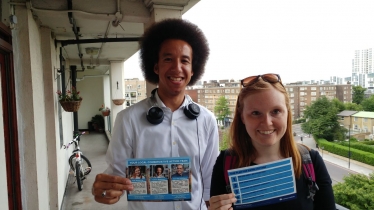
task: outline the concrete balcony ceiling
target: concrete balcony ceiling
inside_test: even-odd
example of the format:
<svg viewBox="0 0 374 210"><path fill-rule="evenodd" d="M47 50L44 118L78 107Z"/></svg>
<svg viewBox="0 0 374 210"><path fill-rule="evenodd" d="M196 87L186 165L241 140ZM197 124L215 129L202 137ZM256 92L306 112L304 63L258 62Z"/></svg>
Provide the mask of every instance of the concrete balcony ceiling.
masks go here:
<svg viewBox="0 0 374 210"><path fill-rule="evenodd" d="M32 11L33 16L42 27L47 27L51 29L57 41L75 40L80 43L68 44L63 46L62 53L67 65L76 65L78 70L84 70L84 75L94 75L107 74L110 67L110 60L121 60L125 61L137 52L139 45L137 41L143 34L146 26L152 20L151 15L155 8L179 10L183 14L200 0L120 0L104 1L100 0L78 1L68 0L64 1L54 0L49 1L41 0L32 0L24 4ZM83 43L84 40L95 40L96 43ZM104 39L108 40L105 42L100 42ZM25 3L13 3L16 5Z"/></svg>

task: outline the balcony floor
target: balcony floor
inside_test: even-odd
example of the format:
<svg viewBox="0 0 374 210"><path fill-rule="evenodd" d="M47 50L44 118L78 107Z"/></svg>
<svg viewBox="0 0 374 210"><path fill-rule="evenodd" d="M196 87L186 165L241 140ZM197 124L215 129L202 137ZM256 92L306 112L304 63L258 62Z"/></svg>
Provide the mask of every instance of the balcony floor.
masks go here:
<svg viewBox="0 0 374 210"><path fill-rule="evenodd" d="M61 210L84 210L93 209L98 210L102 209L109 210L127 210L127 201L125 196L121 198L119 202L112 205L108 205L97 203L91 193L91 188L97 174L102 173L106 169L107 165L105 160L105 156L108 144L108 141L104 133L89 133L91 134L86 134L81 137L80 146L83 153L90 161L92 165L92 171L83 182L84 186L82 191L79 191L76 183L74 175L69 175L68 184L67 182L66 191Z"/></svg>

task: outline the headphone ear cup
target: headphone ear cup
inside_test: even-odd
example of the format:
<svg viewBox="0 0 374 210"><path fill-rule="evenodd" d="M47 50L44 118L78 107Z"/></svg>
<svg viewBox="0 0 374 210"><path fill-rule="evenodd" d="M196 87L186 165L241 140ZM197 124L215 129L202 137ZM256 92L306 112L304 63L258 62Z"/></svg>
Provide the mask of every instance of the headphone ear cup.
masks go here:
<svg viewBox="0 0 374 210"><path fill-rule="evenodd" d="M149 122L154 125L160 124L163 121L164 117L164 113L162 109L158 107L151 107L148 111L146 116L148 121Z"/></svg>
<svg viewBox="0 0 374 210"><path fill-rule="evenodd" d="M190 103L189 105L184 108L184 114L190 119L195 119L199 116L200 110L199 106L194 103Z"/></svg>

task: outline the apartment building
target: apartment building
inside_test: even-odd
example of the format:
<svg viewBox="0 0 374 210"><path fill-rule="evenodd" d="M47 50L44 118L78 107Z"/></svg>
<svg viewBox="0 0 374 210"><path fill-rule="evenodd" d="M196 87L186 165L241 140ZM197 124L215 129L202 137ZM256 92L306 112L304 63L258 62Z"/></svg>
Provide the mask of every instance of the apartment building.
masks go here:
<svg viewBox="0 0 374 210"><path fill-rule="evenodd" d="M332 85L326 84L318 85L316 84L295 83L291 84L286 84L285 87L289 94L293 118L296 119L302 117L306 106L309 105L320 97L325 96L330 99L336 98L345 103L352 101L352 89L350 84L340 85ZM212 80L203 82L202 86L196 86L188 88L187 93L191 96L193 100L205 107L214 113L215 104L219 97L223 96L229 101L229 108L232 113L229 117L232 118L234 113L238 94L239 94L241 87L240 81L236 80Z"/></svg>
<svg viewBox="0 0 374 210"><path fill-rule="evenodd" d="M214 108L218 99L223 96L228 100L229 104L229 108L232 114L227 117L232 118L234 113L237 97L240 91L241 86L240 81L234 80L211 80L209 81L204 81L202 85L191 87L187 89L186 93L191 96L192 99L214 113Z"/></svg>
<svg viewBox="0 0 374 210"><path fill-rule="evenodd" d="M134 78L132 79L125 79L124 86L125 91L126 107L128 107L146 98L147 97L146 92L146 81L142 80L137 79L139 78Z"/></svg>
<svg viewBox="0 0 374 210"><path fill-rule="evenodd" d="M346 110L338 114L340 124L346 128L349 132L349 135L361 140L365 139L369 139L373 140L374 135L374 112L360 111L350 111Z"/></svg>
<svg viewBox="0 0 374 210"><path fill-rule="evenodd" d="M369 112L361 111L352 115L352 129L356 131L359 131L363 133L373 133L374 119L374 112Z"/></svg>
<svg viewBox="0 0 374 210"><path fill-rule="evenodd" d="M374 60L373 55L372 48L368 48L368 49L359 50L355 50L354 60L353 58L352 61L352 85L357 86L359 85L365 88L370 89L374 89L374 73L373 62Z"/></svg>
<svg viewBox="0 0 374 210"><path fill-rule="evenodd" d="M305 110L306 106L310 105L314 101L315 101L320 97L325 96L331 100L335 98L339 100L344 103L351 102L352 100L352 88L351 84L339 85L331 85L325 84L319 85L315 84L305 85L300 85L295 84L291 85L285 85L286 90L289 94L291 107L293 114L294 119L298 118L303 117L303 111Z"/></svg>

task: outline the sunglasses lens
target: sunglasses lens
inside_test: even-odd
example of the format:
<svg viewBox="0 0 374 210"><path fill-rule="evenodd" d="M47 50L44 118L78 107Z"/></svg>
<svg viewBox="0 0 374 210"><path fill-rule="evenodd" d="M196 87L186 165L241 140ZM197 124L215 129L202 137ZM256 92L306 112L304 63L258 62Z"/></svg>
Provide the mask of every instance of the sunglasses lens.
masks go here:
<svg viewBox="0 0 374 210"><path fill-rule="evenodd" d="M274 74L266 74L262 75L262 78L267 81L267 82L272 83L280 82L280 79L278 75Z"/></svg>
<svg viewBox="0 0 374 210"><path fill-rule="evenodd" d="M249 85L255 80L256 80L258 76L250 76L252 77L248 77L242 80L242 85L245 87Z"/></svg>

